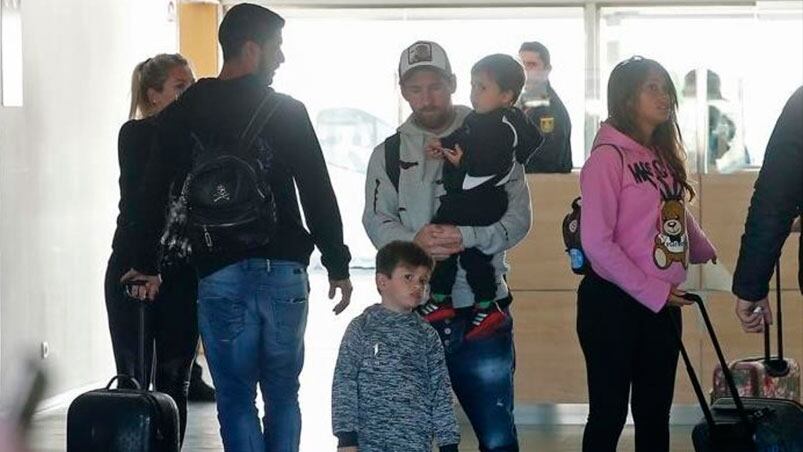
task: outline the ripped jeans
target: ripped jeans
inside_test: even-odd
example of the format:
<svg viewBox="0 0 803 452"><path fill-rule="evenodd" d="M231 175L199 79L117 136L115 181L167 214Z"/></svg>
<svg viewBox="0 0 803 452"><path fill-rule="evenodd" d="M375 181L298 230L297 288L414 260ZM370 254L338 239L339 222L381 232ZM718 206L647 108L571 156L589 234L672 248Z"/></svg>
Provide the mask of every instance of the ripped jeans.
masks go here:
<svg viewBox="0 0 803 452"><path fill-rule="evenodd" d="M515 352L512 329L513 322L507 310L508 320L491 336L480 340L464 341L464 334L473 317L473 310L469 309L459 309L457 317L432 324L443 342L446 360L453 389L476 434L481 452L518 452L519 448L513 412L514 398L513 376L515 369Z"/></svg>
<svg viewBox="0 0 803 452"><path fill-rule="evenodd" d="M299 380L304 358L304 335L308 310L309 283L305 265L294 262L254 258L237 262L201 279L198 288L198 316L200 330L212 378L217 391L216 397L220 430L225 450L239 452L297 452L299 447L301 419L298 401ZM265 415L261 426L255 404L257 383L260 387L265 410Z"/></svg>

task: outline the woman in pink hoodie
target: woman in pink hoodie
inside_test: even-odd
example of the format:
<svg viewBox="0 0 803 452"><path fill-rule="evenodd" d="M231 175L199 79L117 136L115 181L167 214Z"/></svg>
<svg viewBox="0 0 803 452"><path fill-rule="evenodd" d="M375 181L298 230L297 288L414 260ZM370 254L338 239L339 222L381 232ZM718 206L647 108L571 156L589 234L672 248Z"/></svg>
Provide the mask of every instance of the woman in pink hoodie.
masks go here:
<svg viewBox="0 0 803 452"><path fill-rule="evenodd" d="M634 57L616 65L608 82L608 118L598 131L591 154L584 166L580 177L583 208L581 219L581 242L593 270L581 282L578 292L577 331L586 362L590 412L583 439L583 451L614 452L627 415L629 396L632 390L632 412L635 423L636 452L669 451L669 413L672 402L679 347L670 329L681 324L680 307L689 304L677 287L685 281L689 263L700 263L716 259L714 249L686 207L695 194L687 176L685 156L676 119L677 95L668 73L657 61Z"/></svg>

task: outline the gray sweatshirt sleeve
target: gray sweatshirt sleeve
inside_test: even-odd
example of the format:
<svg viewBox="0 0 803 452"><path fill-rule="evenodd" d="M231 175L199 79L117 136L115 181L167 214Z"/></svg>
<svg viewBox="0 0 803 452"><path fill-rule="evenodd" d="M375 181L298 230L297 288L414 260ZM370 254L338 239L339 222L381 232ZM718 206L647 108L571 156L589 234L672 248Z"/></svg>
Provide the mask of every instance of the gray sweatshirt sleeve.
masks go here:
<svg viewBox="0 0 803 452"><path fill-rule="evenodd" d="M336 364L332 388L332 422L333 432L342 441L344 436L356 437L357 428L358 392L358 378L360 358L359 353L359 346L362 334L357 318L350 323L342 339Z"/></svg>
<svg viewBox="0 0 803 452"><path fill-rule="evenodd" d="M523 165L515 163L510 179L504 186L508 196L508 209L500 221L488 226L475 227L467 226L458 226L463 238L463 247L468 248L476 248L483 253L489 255L494 255L511 248L521 241L529 232L532 222L531 200Z"/></svg>
<svg viewBox="0 0 803 452"><path fill-rule="evenodd" d="M427 332L430 345L427 357L430 376L430 386L433 397L433 408L432 419L434 423L436 444L440 447L459 444L460 438L460 430L457 423L453 405L451 385L447 368L442 344L435 330L430 327Z"/></svg>
<svg viewBox="0 0 803 452"><path fill-rule="evenodd" d="M375 148L369 161L365 186L365 203L363 217L363 224L368 236L377 249L394 240L412 241L417 233L405 227L402 223L398 212L399 204L399 195L390 180L385 169L384 142Z"/></svg>

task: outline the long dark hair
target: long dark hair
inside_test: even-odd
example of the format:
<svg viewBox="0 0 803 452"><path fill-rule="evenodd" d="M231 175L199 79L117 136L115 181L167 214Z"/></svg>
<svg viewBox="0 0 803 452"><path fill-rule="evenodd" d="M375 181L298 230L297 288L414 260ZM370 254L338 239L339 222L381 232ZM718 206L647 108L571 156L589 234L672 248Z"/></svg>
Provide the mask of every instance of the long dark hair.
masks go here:
<svg viewBox="0 0 803 452"><path fill-rule="evenodd" d="M649 142L649 146L668 167L674 178L687 192L690 200L694 198L695 191L689 181L686 166L686 154L677 120L678 97L672 80L665 68L655 60L635 56L618 64L613 70L608 81L608 97L607 102L609 118L607 122L633 139L637 136L637 126L634 107L642 86L652 71L656 72L664 78L670 99L670 118L655 128Z"/></svg>

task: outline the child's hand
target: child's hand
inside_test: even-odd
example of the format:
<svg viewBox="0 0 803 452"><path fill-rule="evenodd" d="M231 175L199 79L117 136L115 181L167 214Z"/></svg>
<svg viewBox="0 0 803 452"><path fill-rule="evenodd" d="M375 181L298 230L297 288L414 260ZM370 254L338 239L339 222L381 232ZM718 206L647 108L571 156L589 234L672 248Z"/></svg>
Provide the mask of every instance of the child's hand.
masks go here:
<svg viewBox="0 0 803 452"><path fill-rule="evenodd" d="M426 144L425 149L427 156L432 159L442 159L444 156L443 151L441 145L441 141L437 138L432 137L428 140Z"/></svg>
<svg viewBox="0 0 803 452"><path fill-rule="evenodd" d="M455 149L442 149L443 154L446 159L454 166L459 166L461 160L463 155L463 151L459 145L455 145Z"/></svg>

